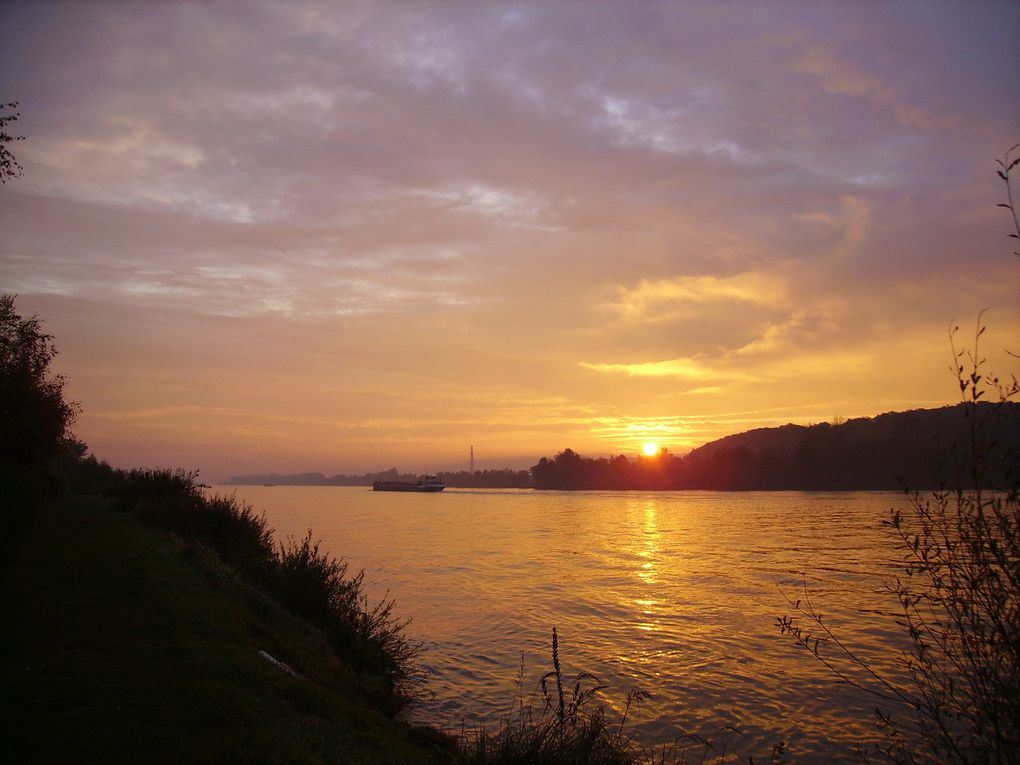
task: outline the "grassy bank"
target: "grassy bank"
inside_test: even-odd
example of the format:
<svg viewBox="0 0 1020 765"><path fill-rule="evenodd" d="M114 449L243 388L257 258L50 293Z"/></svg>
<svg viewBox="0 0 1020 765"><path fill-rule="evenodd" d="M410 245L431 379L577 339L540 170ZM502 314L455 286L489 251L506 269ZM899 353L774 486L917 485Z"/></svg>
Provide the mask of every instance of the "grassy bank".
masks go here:
<svg viewBox="0 0 1020 765"><path fill-rule="evenodd" d="M37 516L33 527L0 573L0 710L0 762L432 762L446 759L427 732L417 732L389 718L365 697L350 669L331 650L323 633L289 615L198 546L178 543L98 499L73 498L56 501ZM263 650L297 672L293 676L260 655Z"/></svg>

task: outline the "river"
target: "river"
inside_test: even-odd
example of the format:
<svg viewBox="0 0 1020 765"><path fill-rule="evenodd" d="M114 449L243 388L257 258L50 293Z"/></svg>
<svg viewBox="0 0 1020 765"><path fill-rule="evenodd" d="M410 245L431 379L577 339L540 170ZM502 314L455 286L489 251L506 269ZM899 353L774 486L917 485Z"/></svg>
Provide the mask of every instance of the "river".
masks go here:
<svg viewBox="0 0 1020 765"><path fill-rule="evenodd" d="M301 537L310 528L328 551L363 571L371 599L395 598L399 615L413 620L407 631L426 645L422 661L435 696L411 712L418 719L453 728L487 725L492 730L512 708L523 655L525 698L530 697L550 663L551 628L557 626L564 674L590 672L608 686L602 700L619 714L631 689L640 688L653 696L631 709L626 728L638 742L653 747L692 732L710 739L718 749L758 757L782 740L798 762L853 762L853 744L876 740L871 696L835 680L832 673L776 629L776 616L793 613L789 601L810 599L845 642L888 677L902 677L905 637L896 623L897 602L885 585L896 574L892 533L881 524L892 506L905 506L905 497L894 493L536 492L528 490L447 490L440 494L380 493L366 488L225 486L213 490L233 494L266 514L278 537Z"/></svg>

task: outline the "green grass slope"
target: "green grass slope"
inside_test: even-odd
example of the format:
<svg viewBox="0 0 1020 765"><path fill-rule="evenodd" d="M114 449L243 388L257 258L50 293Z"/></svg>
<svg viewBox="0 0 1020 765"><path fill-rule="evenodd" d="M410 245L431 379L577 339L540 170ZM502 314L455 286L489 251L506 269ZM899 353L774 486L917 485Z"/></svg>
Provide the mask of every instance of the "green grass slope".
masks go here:
<svg viewBox="0 0 1020 765"><path fill-rule="evenodd" d="M20 763L213 762L305 763L428 763L448 759L436 732L414 730L385 716L360 693L349 670L330 652L321 633L288 615L262 594L250 588L200 548L180 544L97 499L73 498L57 501L37 515L34 526L0 570L0 762ZM263 650L295 669L295 677L260 656Z"/></svg>

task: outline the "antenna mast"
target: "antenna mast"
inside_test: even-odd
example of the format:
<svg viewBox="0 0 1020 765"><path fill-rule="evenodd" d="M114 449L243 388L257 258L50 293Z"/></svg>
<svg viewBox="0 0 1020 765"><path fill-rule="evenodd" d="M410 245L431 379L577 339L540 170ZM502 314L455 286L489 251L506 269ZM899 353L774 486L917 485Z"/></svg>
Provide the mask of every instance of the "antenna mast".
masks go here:
<svg viewBox="0 0 1020 765"><path fill-rule="evenodd" d="M471 445L470 450L470 463L469 472L474 475L475 472L475 462L473 445Z"/></svg>

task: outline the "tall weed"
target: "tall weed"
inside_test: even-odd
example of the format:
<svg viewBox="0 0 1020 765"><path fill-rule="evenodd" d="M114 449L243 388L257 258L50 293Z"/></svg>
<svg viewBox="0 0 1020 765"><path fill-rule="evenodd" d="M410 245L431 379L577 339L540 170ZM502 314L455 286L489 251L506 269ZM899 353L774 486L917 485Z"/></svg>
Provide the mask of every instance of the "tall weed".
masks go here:
<svg viewBox="0 0 1020 765"><path fill-rule="evenodd" d="M561 765L662 765L744 763L751 765L777 765L789 761L785 743L776 743L769 753L759 757L747 756L693 733L682 734L673 741L654 748L642 747L627 734L627 722L633 706L653 696L640 689L633 689L627 694L623 712L619 719L611 718L600 699L608 687L592 674L583 671L567 679L561 666L559 636L555 626L552 631L551 656L553 668L541 677L536 694L526 702L523 694L524 672L523 658L517 677L513 711L503 719L495 734L483 729L460 732L457 765Z"/></svg>
<svg viewBox="0 0 1020 765"><path fill-rule="evenodd" d="M491 735L484 729L462 735L460 762L466 765L510 765L514 763L554 764L633 765L640 762L639 754L619 727L610 724L603 706L594 703L599 693L605 688L594 675L583 672L566 681L560 664L558 632L554 626L552 633L552 657L553 669L542 676L540 685L543 707L536 713L532 702L525 704L520 690L523 679L523 664L518 679L518 694L515 700L515 712L502 721L497 733Z"/></svg>
<svg viewBox="0 0 1020 765"><path fill-rule="evenodd" d="M369 604L363 588L364 571L349 576L347 562L322 552L310 530L300 542L291 537L277 547L271 589L287 609L324 629L334 649L358 670L383 679L387 695L401 703L415 694L421 682L415 663L422 650L421 645L405 636L407 621L396 618L393 613L395 602L385 598L373 607Z"/></svg>

